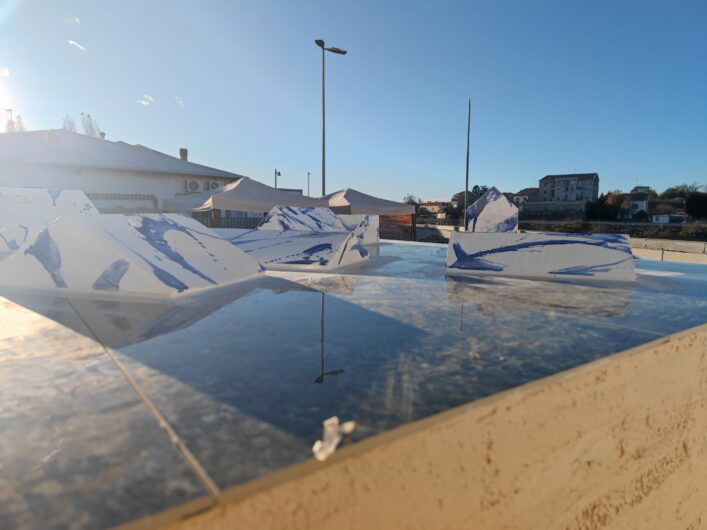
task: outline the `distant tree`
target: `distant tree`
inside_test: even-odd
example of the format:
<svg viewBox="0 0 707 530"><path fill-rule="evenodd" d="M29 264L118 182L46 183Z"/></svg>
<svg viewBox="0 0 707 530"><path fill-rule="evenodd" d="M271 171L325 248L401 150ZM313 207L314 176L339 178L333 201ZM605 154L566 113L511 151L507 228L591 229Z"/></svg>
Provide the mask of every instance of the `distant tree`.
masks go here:
<svg viewBox="0 0 707 530"><path fill-rule="evenodd" d="M644 210L640 210L634 214L634 220L641 221L649 221L650 217Z"/></svg>
<svg viewBox="0 0 707 530"><path fill-rule="evenodd" d="M465 191L461 191L452 195L452 204L445 208L445 212L450 219L457 220L463 218L463 215L465 203L464 199L465 197ZM489 187L485 185L474 185L466 196L467 200L465 205L470 206L484 194L488 191Z"/></svg>
<svg viewBox="0 0 707 530"><path fill-rule="evenodd" d="M460 214L460 210L451 203L446 203L440 210L445 213L448 218L453 219L458 219Z"/></svg>
<svg viewBox="0 0 707 530"><path fill-rule="evenodd" d="M469 206L474 202L480 198L483 194L487 192L489 188L485 185L480 186L475 184L468 193L467 198L467 202ZM461 191L453 195L452 201L462 205L463 208L464 201L465 191Z"/></svg>
<svg viewBox="0 0 707 530"><path fill-rule="evenodd" d="M407 204L416 205L421 203L422 202L420 198L411 193L407 193L403 198L403 202Z"/></svg>
<svg viewBox="0 0 707 530"><path fill-rule="evenodd" d="M72 132L76 132L76 126L73 117L67 115L63 118L62 123L62 128L65 130Z"/></svg>
<svg viewBox="0 0 707 530"><path fill-rule="evenodd" d="M682 198L686 199L691 193L698 192L705 187L695 183L691 184L683 184L667 188L667 189L660 194L660 199L667 199Z"/></svg>
<svg viewBox="0 0 707 530"><path fill-rule="evenodd" d="M586 215L589 220L615 220L620 214L624 200L623 195L620 190L615 190L605 194L601 194L598 199L587 204Z"/></svg>
<svg viewBox="0 0 707 530"><path fill-rule="evenodd" d="M620 190L616 189L611 191L606 194L606 205L614 205L619 204L619 205L623 202L624 196L623 198L624 193Z"/></svg>
<svg viewBox="0 0 707 530"><path fill-rule="evenodd" d="M691 193L690 193L686 200L685 207L686 205L686 212L692 219L707 219L707 193L696 191Z"/></svg>

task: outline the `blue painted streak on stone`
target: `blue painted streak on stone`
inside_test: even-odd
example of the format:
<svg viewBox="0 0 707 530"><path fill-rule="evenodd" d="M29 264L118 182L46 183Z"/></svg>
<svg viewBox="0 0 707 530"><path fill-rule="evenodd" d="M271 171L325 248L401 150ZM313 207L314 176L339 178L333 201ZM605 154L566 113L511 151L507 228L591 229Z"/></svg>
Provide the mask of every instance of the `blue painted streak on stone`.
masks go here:
<svg viewBox="0 0 707 530"><path fill-rule="evenodd" d="M136 229L153 248L183 268L198 276L211 284L216 285L215 281L203 273L187 262L185 258L170 246L165 239L166 232L173 230L186 234L195 241L203 248L205 248L203 244L193 235L189 229L170 220L161 215L158 220L143 216L141 226Z"/></svg>
<svg viewBox="0 0 707 530"><path fill-rule="evenodd" d="M63 190L49 189L47 190L49 195L52 200L53 206L56 206L56 201L61 194Z"/></svg>
<svg viewBox="0 0 707 530"><path fill-rule="evenodd" d="M610 272L611 268L615 266L630 260L631 258L626 258L626 259L611 263L604 264L568 267L554 271L550 271L549 274L568 275L594 276L595 273Z"/></svg>
<svg viewBox="0 0 707 530"><path fill-rule="evenodd" d="M511 232L515 230L518 224L518 220L517 216L512 216L497 224L494 229L495 232Z"/></svg>
<svg viewBox="0 0 707 530"><path fill-rule="evenodd" d="M318 258L313 258L313 254L318 254L324 252L332 252L332 244L328 243L316 245L305 250L300 253L301 258L284 262L286 264L310 264L317 263L322 266L328 265L328 260L321 256Z"/></svg>
<svg viewBox="0 0 707 530"><path fill-rule="evenodd" d="M58 247L46 227L37 236L34 243L28 246L25 251L25 255L32 255L41 263L44 268L50 275L56 286L60 288L66 288L67 285L61 273L61 255Z"/></svg>
<svg viewBox="0 0 707 530"><path fill-rule="evenodd" d="M467 254L461 247L460 243L453 243L453 249L457 260L448 268L455 268L469 270L483 270L500 272L506 269L504 265L480 258L475 254Z"/></svg>
<svg viewBox="0 0 707 530"><path fill-rule="evenodd" d="M128 246L123 244L119 239L109 232L106 233L118 242L122 246L126 248L147 264L151 269L156 278L166 285L175 289L179 292L186 291L189 287L167 271L156 266L149 260Z"/></svg>
<svg viewBox="0 0 707 530"><path fill-rule="evenodd" d="M10 250L16 250L20 247L14 239L7 240L9 239L5 238L1 233L0 235L0 239L2 239Z"/></svg>
<svg viewBox="0 0 707 530"><path fill-rule="evenodd" d="M468 254L464 252L459 243L454 243L453 247L457 260L449 268L469 269L478 270L503 270L503 266L486 260L479 260L484 256L503 253L515 252L530 249L540 249L541 247L563 245L583 245L600 247L623 252L632 255L630 246L623 244L612 246L616 243L625 241L624 237L609 234L607 235L587 235L590 237L582 237L583 241L577 241L576 238L563 240L553 240L533 241L518 243L477 252L472 254ZM487 267L501 267L500 269Z"/></svg>
<svg viewBox="0 0 707 530"><path fill-rule="evenodd" d="M552 239L537 241L530 241L499 247L477 252L468 256L475 258L493 254L515 252L528 249L550 246L567 245L580 245L593 246L616 250L631 254L630 246L624 245L611 246L611 242L603 240L595 240L588 238L593 240L588 241L579 241L575 239Z"/></svg>
<svg viewBox="0 0 707 530"><path fill-rule="evenodd" d="M276 215L278 224L283 231L291 230L295 231L300 230L313 230L312 226L301 218L304 217L312 222L317 231L321 231L325 228L336 228L335 217L331 220L325 220L316 213L316 209L309 207L298 209L288 206L278 207L269 213L265 217L258 226L258 228L268 223Z"/></svg>
<svg viewBox="0 0 707 530"><path fill-rule="evenodd" d="M109 265L96 280L93 285L93 289L102 290L118 290L120 282L130 266L129 262L123 259L118 259Z"/></svg>
<svg viewBox="0 0 707 530"><path fill-rule="evenodd" d="M0 234L0 238L3 240L10 250L18 250L21 243L25 242L28 236L29 232L29 228L24 225L19 224L11 226L16 226L23 230L24 234L20 243L19 244L15 238L8 239L4 235Z"/></svg>

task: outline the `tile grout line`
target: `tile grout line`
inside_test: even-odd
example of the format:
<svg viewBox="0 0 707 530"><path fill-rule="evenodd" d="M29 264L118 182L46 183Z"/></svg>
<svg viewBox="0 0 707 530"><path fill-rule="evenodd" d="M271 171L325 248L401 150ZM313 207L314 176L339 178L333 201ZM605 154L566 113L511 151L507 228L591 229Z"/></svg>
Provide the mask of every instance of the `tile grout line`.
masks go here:
<svg viewBox="0 0 707 530"><path fill-rule="evenodd" d="M213 498L214 503L218 505L221 490L202 466L198 460L181 439L161 413L156 406L127 371L120 361L114 355L111 350L100 341L83 317L73 304L70 299L66 298L69 304L111 360L147 408L149 412L157 422L161 429L166 432L172 444L179 451Z"/></svg>

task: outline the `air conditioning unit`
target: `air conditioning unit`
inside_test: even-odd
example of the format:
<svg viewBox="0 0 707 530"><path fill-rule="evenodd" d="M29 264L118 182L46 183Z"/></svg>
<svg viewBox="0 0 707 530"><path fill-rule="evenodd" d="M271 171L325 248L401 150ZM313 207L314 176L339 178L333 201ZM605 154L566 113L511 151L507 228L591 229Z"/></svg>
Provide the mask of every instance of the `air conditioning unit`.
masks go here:
<svg viewBox="0 0 707 530"><path fill-rule="evenodd" d="M186 186L186 191L191 193L195 193L200 191L200 182L197 180L188 180L185 182Z"/></svg>
<svg viewBox="0 0 707 530"><path fill-rule="evenodd" d="M221 185L219 182L215 181L211 181L209 184L209 188L210 190L214 190L222 186Z"/></svg>

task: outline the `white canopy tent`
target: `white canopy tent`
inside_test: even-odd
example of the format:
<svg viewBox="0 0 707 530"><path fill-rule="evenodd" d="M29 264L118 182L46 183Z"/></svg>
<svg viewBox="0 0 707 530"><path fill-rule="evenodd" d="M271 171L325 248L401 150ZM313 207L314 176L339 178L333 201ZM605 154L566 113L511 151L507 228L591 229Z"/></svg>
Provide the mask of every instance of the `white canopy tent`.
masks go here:
<svg viewBox="0 0 707 530"><path fill-rule="evenodd" d="M404 215L410 215L415 214L415 206L403 203L382 199L362 193L353 189L347 188L325 196L323 199L328 200L328 205L335 213L346 214Z"/></svg>
<svg viewBox="0 0 707 530"><path fill-rule="evenodd" d="M266 212L277 206L314 207L328 207L327 200L314 198L276 189L246 177L217 189L196 194L177 197L163 200L163 209L168 212L187 213L198 211L220 210Z"/></svg>

